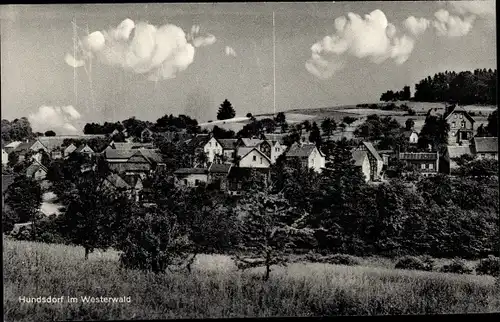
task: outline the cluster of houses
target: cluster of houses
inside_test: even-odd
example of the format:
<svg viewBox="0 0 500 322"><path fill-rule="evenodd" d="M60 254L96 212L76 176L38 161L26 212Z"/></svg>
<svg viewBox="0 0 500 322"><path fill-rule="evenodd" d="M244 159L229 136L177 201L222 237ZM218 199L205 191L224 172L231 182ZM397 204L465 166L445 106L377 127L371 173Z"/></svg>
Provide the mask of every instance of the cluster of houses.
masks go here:
<svg viewBox="0 0 500 322"><path fill-rule="evenodd" d="M282 154L288 160L296 160L306 167L318 172L325 168L325 155L313 144L305 140L295 143L289 147L285 145L285 134L279 133L265 134L260 138L218 139L209 134L189 135L185 133L155 133L146 127L139 137L140 142L132 142L131 137L125 142L112 142L102 151L94 151L85 141L103 135L55 136L50 137L42 136L30 141L20 142L12 142L2 147L2 165L8 164L8 155L14 152L18 154L20 162L31 154L30 165L25 169L27 177L43 180L47 174L47 168L41 163L41 150L45 151L53 159L66 158L73 153L92 155L103 155L112 173L106 180L106 184L113 187L130 191L132 196L139 200L143 186L143 181L149 173L166 166L162 156L150 139L155 135L163 135L169 140L179 140L188 146L190 151L194 151L192 168L179 168L174 171L175 183L179 186L195 187L201 185L211 185L230 194L237 194L241 187L243 181L256 171L269 176L271 167ZM384 180L385 170L389 167L390 160L397 159L411 166L425 176L430 176L442 172L450 174L457 166L453 159L465 154L474 155L480 158L489 158L498 159L498 137L475 137L474 120L463 107L453 106L445 111L444 117L450 125L448 144L445 155L440 157L439 152L404 152L388 150L377 150L371 142L359 140L358 145L352 149L352 157L354 164L360 168L367 182L379 182ZM418 143L418 132L405 129L402 133L412 147ZM81 143L78 147L74 144L64 145L65 139L73 139ZM199 161L195 156L200 154L205 155ZM434 115L437 110L431 109L428 114Z"/></svg>

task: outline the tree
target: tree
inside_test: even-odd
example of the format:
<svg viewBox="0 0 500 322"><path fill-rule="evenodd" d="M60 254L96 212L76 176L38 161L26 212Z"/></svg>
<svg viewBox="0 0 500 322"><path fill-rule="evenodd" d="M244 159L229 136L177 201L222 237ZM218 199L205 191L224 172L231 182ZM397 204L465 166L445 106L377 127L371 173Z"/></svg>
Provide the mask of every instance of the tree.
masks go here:
<svg viewBox="0 0 500 322"><path fill-rule="evenodd" d="M316 123L317 122L313 122L311 129L311 131L309 137L309 141L315 143L315 145L319 147L321 144L322 140L320 131Z"/></svg>
<svg viewBox="0 0 500 322"><path fill-rule="evenodd" d="M280 125L284 124L286 121L286 117L284 113L285 112L278 112L275 118L275 121Z"/></svg>
<svg viewBox="0 0 500 322"><path fill-rule="evenodd" d="M411 93L410 86L404 86L403 91L401 98L401 100L410 100L411 96Z"/></svg>
<svg viewBox="0 0 500 322"><path fill-rule="evenodd" d="M310 124L309 120L305 120L302 124L304 129L306 132L310 132L311 130L311 122Z"/></svg>
<svg viewBox="0 0 500 322"><path fill-rule="evenodd" d="M481 125L477 128L477 132L476 136L479 137L485 137L489 136L489 134L487 130L486 129L483 124L479 124Z"/></svg>
<svg viewBox="0 0 500 322"><path fill-rule="evenodd" d="M49 130L44 133L46 137L47 136L56 136L56 134L53 130Z"/></svg>
<svg viewBox="0 0 500 322"><path fill-rule="evenodd" d="M353 122L357 120L357 118L349 116L345 116L343 119L343 122L348 125L351 125Z"/></svg>
<svg viewBox="0 0 500 322"><path fill-rule="evenodd" d="M85 251L85 259L88 259L88 255L96 249L100 249L104 250L113 245L115 241L115 232L120 228L116 226L117 216L123 216L129 207L125 202L126 196L118 191L114 191L106 187L103 179L93 173L93 171L83 173L80 173L75 182L68 187L63 199L65 206L65 211L62 215L62 230L65 237L73 243L84 247Z"/></svg>
<svg viewBox="0 0 500 322"><path fill-rule="evenodd" d="M321 128L324 134L329 138L336 129L336 123L334 119L330 118L327 118L323 120L321 124Z"/></svg>
<svg viewBox="0 0 500 322"><path fill-rule="evenodd" d="M251 118L253 116L252 113L248 113L247 112L246 117Z"/></svg>
<svg viewBox="0 0 500 322"><path fill-rule="evenodd" d="M15 165L18 164L19 160L19 153L14 151L8 154L8 165L10 168L14 168Z"/></svg>
<svg viewBox="0 0 500 322"><path fill-rule="evenodd" d="M267 281L269 278L271 270L271 266L287 264L287 255L291 253L296 244L304 240L309 241L313 239L313 230L301 226L303 214L297 213L290 207L288 202L282 193L271 193L272 187L262 190L254 190L249 193L240 201L241 213L240 220L237 226L237 230L239 238L237 245L238 252L234 257L239 268L244 269L253 267L264 266L266 270L263 279Z"/></svg>
<svg viewBox="0 0 500 322"><path fill-rule="evenodd" d="M408 118L405 122L405 129L408 130L412 130L415 124L414 120L412 118Z"/></svg>
<svg viewBox="0 0 500 322"><path fill-rule="evenodd" d="M40 216L39 210L42 202L42 190L38 182L29 178L22 174L19 174L9 186L6 191L5 203L9 205L18 220L17 222L21 223L32 222L32 225L35 225Z"/></svg>
<svg viewBox="0 0 500 322"><path fill-rule="evenodd" d="M214 126L212 130L213 137L214 137L218 139L231 139L235 137L235 135L234 131L230 130L226 130L217 126Z"/></svg>
<svg viewBox="0 0 500 322"><path fill-rule="evenodd" d="M499 134L498 131L498 109L495 110L495 111L491 113L488 117L488 123L486 127L487 132L492 136L497 136L497 138Z"/></svg>
<svg viewBox="0 0 500 322"><path fill-rule="evenodd" d="M127 141L125 139L125 135L121 132L118 133L113 135L111 138L114 142L123 142Z"/></svg>
<svg viewBox="0 0 500 322"><path fill-rule="evenodd" d="M236 114L234 109L230 102L226 99L225 99L223 103L220 106L217 114L217 118L218 120L222 120L234 118Z"/></svg>

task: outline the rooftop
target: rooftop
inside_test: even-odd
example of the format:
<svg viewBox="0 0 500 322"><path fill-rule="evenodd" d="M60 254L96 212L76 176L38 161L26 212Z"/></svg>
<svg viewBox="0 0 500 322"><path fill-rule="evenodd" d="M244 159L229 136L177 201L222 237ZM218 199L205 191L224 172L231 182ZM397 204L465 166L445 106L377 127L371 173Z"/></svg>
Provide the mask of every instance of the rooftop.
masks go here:
<svg viewBox="0 0 500 322"><path fill-rule="evenodd" d="M175 171L174 174L207 174L208 170L207 168L180 168Z"/></svg>
<svg viewBox="0 0 500 322"><path fill-rule="evenodd" d="M355 165L358 166L362 166L362 165L364 161L367 157L367 155L366 151L358 150L356 150L352 152L352 157L355 162Z"/></svg>
<svg viewBox="0 0 500 322"><path fill-rule="evenodd" d="M208 171L211 173L229 173L230 170L232 166L231 164L220 164L212 163L212 165L210 166Z"/></svg>
<svg viewBox="0 0 500 322"><path fill-rule="evenodd" d="M217 139L217 140L221 145L223 148L224 149L235 149L236 144L237 140L238 139Z"/></svg>
<svg viewBox="0 0 500 322"><path fill-rule="evenodd" d="M437 160L438 158L438 154L436 153L428 153L424 152L414 153L410 153L406 152L408 153L401 153L399 154L399 158L402 160Z"/></svg>
<svg viewBox="0 0 500 322"><path fill-rule="evenodd" d="M309 157L309 156L316 147L314 144L305 144L301 145L295 144L294 143L286 155L288 157Z"/></svg>
<svg viewBox="0 0 500 322"><path fill-rule="evenodd" d="M476 153L493 152L498 152L498 137L475 137L473 140L474 148Z"/></svg>

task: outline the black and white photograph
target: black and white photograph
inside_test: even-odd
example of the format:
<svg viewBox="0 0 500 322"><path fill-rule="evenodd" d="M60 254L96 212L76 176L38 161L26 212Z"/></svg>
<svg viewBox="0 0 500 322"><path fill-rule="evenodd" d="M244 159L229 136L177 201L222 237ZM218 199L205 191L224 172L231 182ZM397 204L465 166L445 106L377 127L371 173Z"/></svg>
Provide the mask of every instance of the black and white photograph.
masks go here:
<svg viewBox="0 0 500 322"><path fill-rule="evenodd" d="M2 198L4 321L160 320L183 319L481 314L500 313L500 242L498 144L496 1L492 0L468 1L386 1L15 4L0 5Z"/></svg>

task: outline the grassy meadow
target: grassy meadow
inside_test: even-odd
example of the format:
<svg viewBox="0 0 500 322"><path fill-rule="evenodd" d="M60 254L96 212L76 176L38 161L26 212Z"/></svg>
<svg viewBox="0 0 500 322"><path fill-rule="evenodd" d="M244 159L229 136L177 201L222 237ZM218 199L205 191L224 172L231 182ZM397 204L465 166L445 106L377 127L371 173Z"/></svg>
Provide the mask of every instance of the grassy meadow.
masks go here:
<svg viewBox="0 0 500 322"><path fill-rule="evenodd" d="M9 321L35 321L75 319L79 320L197 318L300 316L411 314L448 313L479 313L500 311L500 291L493 277L390 269L385 267L392 266L390 260L367 259L366 266L350 266L304 263L295 263L285 267L274 267L269 280L265 282L260 279L263 270L238 271L228 256L216 255L199 255L192 273L177 271L160 274L121 269L118 264L118 253L112 251L92 253L86 262L82 248L76 247L4 240L4 320ZM42 296L66 296L77 297L84 296L131 297L131 303L43 303L37 304L19 303L19 296L33 297Z"/></svg>

